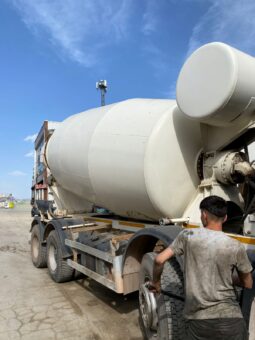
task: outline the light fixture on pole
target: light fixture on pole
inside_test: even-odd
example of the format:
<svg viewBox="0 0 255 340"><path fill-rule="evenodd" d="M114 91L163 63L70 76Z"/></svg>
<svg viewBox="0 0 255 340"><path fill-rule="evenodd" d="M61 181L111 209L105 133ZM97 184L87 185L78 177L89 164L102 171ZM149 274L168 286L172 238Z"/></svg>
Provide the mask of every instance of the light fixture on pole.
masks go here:
<svg viewBox="0 0 255 340"><path fill-rule="evenodd" d="M96 83L96 87L97 91L99 89L101 93L101 106L104 106L105 104L105 96L107 89L107 81L105 80L101 80L97 82Z"/></svg>

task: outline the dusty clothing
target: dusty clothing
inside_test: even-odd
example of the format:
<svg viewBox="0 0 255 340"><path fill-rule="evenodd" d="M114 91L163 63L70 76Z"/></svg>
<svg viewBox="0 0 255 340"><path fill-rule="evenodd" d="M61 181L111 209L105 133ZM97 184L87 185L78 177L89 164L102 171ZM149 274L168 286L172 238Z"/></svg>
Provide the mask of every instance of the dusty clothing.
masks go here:
<svg viewBox="0 0 255 340"><path fill-rule="evenodd" d="M189 320L187 323L187 335L185 340L205 340L203 339L210 340L248 340L248 334L245 323L244 319L240 318L238 319L234 318L230 319L229 317L225 319L221 319L199 320Z"/></svg>
<svg viewBox="0 0 255 340"><path fill-rule="evenodd" d="M248 273L253 270L247 256L244 246L238 241L229 237L222 232L203 228L197 228L182 231L170 246L175 255L184 255L185 300L184 317L188 319L242 318L241 312L232 283L232 272L235 267L240 273Z"/></svg>

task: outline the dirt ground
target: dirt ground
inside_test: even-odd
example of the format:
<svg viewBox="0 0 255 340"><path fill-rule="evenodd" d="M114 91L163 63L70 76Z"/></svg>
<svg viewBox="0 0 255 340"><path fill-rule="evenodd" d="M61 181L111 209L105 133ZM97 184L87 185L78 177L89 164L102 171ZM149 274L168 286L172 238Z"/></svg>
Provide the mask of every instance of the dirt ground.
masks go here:
<svg viewBox="0 0 255 340"><path fill-rule="evenodd" d="M14 339L35 340L66 339L74 340L78 339L93 340L116 340L123 339L138 340L142 338L138 323L138 294L132 294L126 297L119 295L88 279L59 284L52 281L48 275L47 269L38 269L33 266L30 257L30 247L28 243L30 236L29 230L31 221L29 205L22 205L10 210L0 209L0 340Z"/></svg>

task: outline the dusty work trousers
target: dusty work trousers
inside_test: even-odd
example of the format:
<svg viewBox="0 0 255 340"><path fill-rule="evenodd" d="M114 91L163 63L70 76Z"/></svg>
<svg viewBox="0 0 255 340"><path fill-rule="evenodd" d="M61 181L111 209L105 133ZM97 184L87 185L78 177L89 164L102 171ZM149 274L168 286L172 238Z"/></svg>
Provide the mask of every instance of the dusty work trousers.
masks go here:
<svg viewBox="0 0 255 340"><path fill-rule="evenodd" d="M187 334L185 340L248 340L248 334L246 324L243 318L225 318L223 319L187 320L186 327Z"/></svg>

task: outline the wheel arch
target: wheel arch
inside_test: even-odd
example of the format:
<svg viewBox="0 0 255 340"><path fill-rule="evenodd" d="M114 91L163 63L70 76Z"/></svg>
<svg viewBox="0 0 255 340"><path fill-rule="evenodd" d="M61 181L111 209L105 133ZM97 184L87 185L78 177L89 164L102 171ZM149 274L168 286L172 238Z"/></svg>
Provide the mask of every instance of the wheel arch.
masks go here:
<svg viewBox="0 0 255 340"><path fill-rule="evenodd" d="M53 219L47 223L43 235L43 240L46 242L49 235L52 230L55 230L57 234L60 241L63 258L67 258L72 256L73 254L72 249L64 243L67 238L70 238L68 234L68 231L63 229L63 227L65 227L77 224L81 224L83 222L80 220L68 218L62 219L64 218L60 219Z"/></svg>
<svg viewBox="0 0 255 340"><path fill-rule="evenodd" d="M33 220L31 224L30 232L31 232L34 226L38 224L39 226L43 224L42 223L41 220L39 216L35 216L33 219Z"/></svg>
<svg viewBox="0 0 255 340"><path fill-rule="evenodd" d="M39 216L35 216L33 219L33 220L31 224L30 233L32 232L33 228L37 225L38 225L40 234L41 240L43 240L43 237L45 229L45 225L41 220Z"/></svg>
<svg viewBox="0 0 255 340"><path fill-rule="evenodd" d="M145 254L153 251L157 243L157 242L161 241L166 248L176 237L182 229L181 227L170 225L172 226L162 226L147 228L137 232L133 236L129 241L124 254L123 257L122 273L123 279L123 289L125 294L135 291L139 289L139 274L141 266L142 259Z"/></svg>

